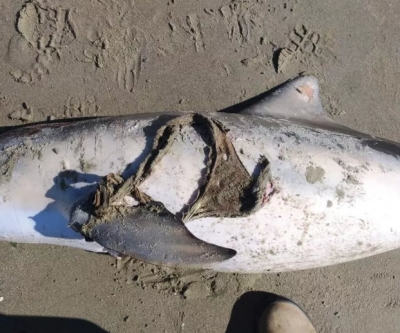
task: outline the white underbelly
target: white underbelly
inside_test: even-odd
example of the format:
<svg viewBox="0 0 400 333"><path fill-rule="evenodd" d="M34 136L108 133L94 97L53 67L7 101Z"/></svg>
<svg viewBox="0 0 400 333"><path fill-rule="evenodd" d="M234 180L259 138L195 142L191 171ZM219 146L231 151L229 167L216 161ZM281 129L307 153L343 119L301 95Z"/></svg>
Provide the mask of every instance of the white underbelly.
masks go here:
<svg viewBox="0 0 400 333"><path fill-rule="evenodd" d="M229 219L207 218L189 222L186 226L196 237L220 246L231 248L237 250L237 255L229 260L211 265L210 268L223 271L248 272L278 272L312 268L325 266L353 260L384 252L399 247L400 229L393 213L382 214L380 219L356 216L333 209L331 214L311 214L312 209L308 209L308 214L300 209L289 206L279 198L274 198L268 206L255 214L245 218Z"/></svg>

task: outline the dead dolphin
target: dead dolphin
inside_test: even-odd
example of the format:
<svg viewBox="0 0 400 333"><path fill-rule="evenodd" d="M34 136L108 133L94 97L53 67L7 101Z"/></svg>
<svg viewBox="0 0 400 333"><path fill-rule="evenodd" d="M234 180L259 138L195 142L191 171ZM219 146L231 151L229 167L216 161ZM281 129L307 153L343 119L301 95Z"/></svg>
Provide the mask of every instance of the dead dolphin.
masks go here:
<svg viewBox="0 0 400 333"><path fill-rule="evenodd" d="M336 124L323 109L319 97L318 81L313 77L303 76L288 82L262 98L246 105L238 112L141 114L58 123L36 124L10 131L0 135L0 196L0 240L15 242L42 243L71 246L93 251L128 255L157 264L197 266L222 271L254 273L287 271L325 266L362 258L400 247L400 225L394 208L400 197L400 144L364 134Z"/></svg>

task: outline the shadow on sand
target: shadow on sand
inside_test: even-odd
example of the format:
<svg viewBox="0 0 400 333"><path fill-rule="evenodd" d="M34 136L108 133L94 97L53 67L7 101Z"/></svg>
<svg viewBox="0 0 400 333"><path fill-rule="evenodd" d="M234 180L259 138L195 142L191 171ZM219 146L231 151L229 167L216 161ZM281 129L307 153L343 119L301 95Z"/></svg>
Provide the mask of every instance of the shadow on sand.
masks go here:
<svg viewBox="0 0 400 333"><path fill-rule="evenodd" d="M3 333L41 333L46 332L69 333L73 332L76 333L106 333L108 332L90 321L76 318L48 317L36 316L13 316L0 314L0 331Z"/></svg>

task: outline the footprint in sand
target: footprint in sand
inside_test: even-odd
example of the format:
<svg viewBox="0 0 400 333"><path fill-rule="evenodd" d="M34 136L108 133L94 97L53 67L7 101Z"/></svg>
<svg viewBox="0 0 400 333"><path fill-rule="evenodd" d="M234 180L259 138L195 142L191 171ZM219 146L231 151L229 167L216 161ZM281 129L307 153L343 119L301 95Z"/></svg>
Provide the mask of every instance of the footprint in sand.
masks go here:
<svg viewBox="0 0 400 333"><path fill-rule="evenodd" d="M110 23L110 28L103 30L93 30L88 32L88 39L90 44L84 51L85 61L93 63L96 68L107 68L111 69L115 80L119 88L128 92L133 92L138 83L141 70L142 60L142 55L146 47L146 37L144 32L134 26L126 27Z"/></svg>
<svg viewBox="0 0 400 333"><path fill-rule="evenodd" d="M323 37L317 32L307 28L305 25L301 25L292 30L288 37L287 42L285 47L276 51L274 67L277 72L283 72L292 59L296 59L309 68L315 67L316 65L321 64L320 65L334 61L336 57L333 53L332 48L332 41Z"/></svg>
<svg viewBox="0 0 400 333"><path fill-rule="evenodd" d="M97 98L94 96L88 96L83 97L79 98L75 96L69 96L65 104L63 113L65 118L84 117L90 117L97 116L100 108L97 102Z"/></svg>
<svg viewBox="0 0 400 333"><path fill-rule="evenodd" d="M13 36L10 40L6 57L7 62L11 64L14 68L9 72L17 82L28 84L33 84L39 81L50 73L50 69L54 63L61 59L61 48L66 46L73 42L76 38L76 29L71 18L71 10L60 8L53 8L42 3L34 2L27 2L17 14L16 26L18 33Z"/></svg>

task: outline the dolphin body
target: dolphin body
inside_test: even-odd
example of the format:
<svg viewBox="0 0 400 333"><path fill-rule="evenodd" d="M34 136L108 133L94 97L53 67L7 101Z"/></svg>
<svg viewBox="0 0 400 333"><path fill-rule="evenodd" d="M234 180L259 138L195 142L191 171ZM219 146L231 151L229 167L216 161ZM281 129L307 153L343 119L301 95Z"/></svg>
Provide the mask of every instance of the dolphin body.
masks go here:
<svg viewBox="0 0 400 333"><path fill-rule="evenodd" d="M400 144L367 135L336 124L322 108L317 79L302 75L235 113L224 112L200 114L184 113L140 114L66 122L30 125L4 133L0 137L0 241L53 244L74 247L90 251L132 256L156 264L188 266L243 273L277 272L306 269L336 264L374 255L400 247L400 220L395 208L400 201Z"/></svg>

